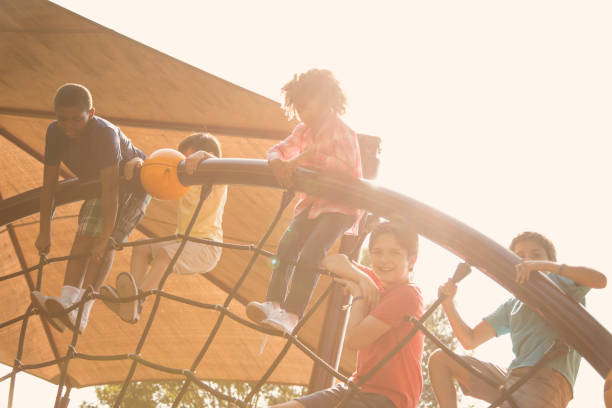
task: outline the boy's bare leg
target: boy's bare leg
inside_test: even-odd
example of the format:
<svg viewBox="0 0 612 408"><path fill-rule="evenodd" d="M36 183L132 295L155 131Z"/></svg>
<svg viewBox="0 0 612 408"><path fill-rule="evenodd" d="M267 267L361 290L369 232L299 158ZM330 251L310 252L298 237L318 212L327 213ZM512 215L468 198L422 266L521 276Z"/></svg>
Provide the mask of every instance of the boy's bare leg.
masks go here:
<svg viewBox="0 0 612 408"><path fill-rule="evenodd" d="M156 255L151 264L151 267L148 273L141 279L135 278L138 288L144 291L152 290L157 288L171 260L168 254L164 250L160 250Z"/></svg>
<svg viewBox="0 0 612 408"><path fill-rule="evenodd" d="M100 261L90 261L85 278L83 286L84 289L91 285L93 286L95 291L99 291L100 287L103 285L107 278L112 266L115 251L110 249Z"/></svg>
<svg viewBox="0 0 612 408"><path fill-rule="evenodd" d="M87 268L90 259L88 256L73 258L72 257L89 253L95 241L95 237L82 235L76 235L70 254L71 258L68 260L64 282L64 286L72 286L78 288L80 287L84 272Z"/></svg>
<svg viewBox="0 0 612 408"><path fill-rule="evenodd" d="M430 356L428 364L429 370L429 376L431 384L439 404L439 408L457 408L457 397L454 382L455 379L461 384L469 388L470 374L469 372L441 350L438 350Z"/></svg>
<svg viewBox="0 0 612 408"><path fill-rule="evenodd" d="M132 251L131 262L131 266L130 271L136 282L138 284L144 280L148 269L151 262L152 250L151 245L143 245L134 247L133 247Z"/></svg>
<svg viewBox="0 0 612 408"><path fill-rule="evenodd" d="M98 261L92 260L89 256L73 258L69 259L68 262L64 282L64 286L82 287L84 289L91 285L97 291L104 282L110 270L114 256L114 251L110 250L102 259ZM96 237L84 235L77 235L74 240L70 255L73 256L88 254L96 241Z"/></svg>

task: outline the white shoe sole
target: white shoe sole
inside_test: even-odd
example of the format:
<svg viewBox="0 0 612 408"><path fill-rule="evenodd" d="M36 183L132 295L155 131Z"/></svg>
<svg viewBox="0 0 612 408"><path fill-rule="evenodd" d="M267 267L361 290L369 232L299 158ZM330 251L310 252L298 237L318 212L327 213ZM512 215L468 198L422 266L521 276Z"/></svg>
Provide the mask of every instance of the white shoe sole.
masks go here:
<svg viewBox="0 0 612 408"><path fill-rule="evenodd" d="M265 310L265 306L258 302L250 302L246 307L246 314L249 319L254 322L260 324L264 320L268 319L268 315Z"/></svg>

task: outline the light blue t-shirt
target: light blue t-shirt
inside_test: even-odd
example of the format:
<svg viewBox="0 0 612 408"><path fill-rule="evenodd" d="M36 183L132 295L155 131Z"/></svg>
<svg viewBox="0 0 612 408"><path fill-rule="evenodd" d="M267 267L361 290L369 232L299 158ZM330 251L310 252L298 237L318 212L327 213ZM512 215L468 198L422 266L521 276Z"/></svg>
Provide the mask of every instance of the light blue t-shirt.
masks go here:
<svg viewBox="0 0 612 408"><path fill-rule="evenodd" d="M561 338L557 332L552 328L533 310L517 298L511 298L501 305L491 314L484 318L496 331L497 336L510 333L515 358L510 365L509 370L521 367L534 366L543 356L556 339ZM571 347L568 354L545 364L559 372L568 380L573 389L578 372L581 356ZM585 305L585 295L591 288L577 284L571 280L549 272L548 277L566 293L583 305Z"/></svg>

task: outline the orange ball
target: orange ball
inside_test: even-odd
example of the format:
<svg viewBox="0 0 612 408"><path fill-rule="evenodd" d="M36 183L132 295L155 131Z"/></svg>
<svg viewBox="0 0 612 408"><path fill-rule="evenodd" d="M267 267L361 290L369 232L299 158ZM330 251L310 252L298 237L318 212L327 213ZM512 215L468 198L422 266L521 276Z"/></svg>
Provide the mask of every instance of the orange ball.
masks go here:
<svg viewBox="0 0 612 408"><path fill-rule="evenodd" d="M604 386L604 399L606 408L612 408L612 370L608 373Z"/></svg>
<svg viewBox="0 0 612 408"><path fill-rule="evenodd" d="M140 173L140 178L142 185L147 192L154 197L163 200L177 200L186 194L189 190L189 186L185 186L178 180L178 164L186 157L181 153L173 149L165 148L155 151L144 160Z"/></svg>

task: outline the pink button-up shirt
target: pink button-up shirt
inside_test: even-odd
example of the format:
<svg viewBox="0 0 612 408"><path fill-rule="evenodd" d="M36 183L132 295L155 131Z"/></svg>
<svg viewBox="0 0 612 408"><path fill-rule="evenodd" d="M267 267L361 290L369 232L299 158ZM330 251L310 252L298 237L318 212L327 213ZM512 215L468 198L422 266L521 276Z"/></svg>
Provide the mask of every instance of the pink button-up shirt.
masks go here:
<svg viewBox="0 0 612 408"><path fill-rule="evenodd" d="M287 138L270 148L267 155L268 161L275 159L290 160L307 150L314 149L314 154L302 164L303 167L317 170L343 174L358 178L362 177L361 159L357 134L350 128L335 114L330 114L319 130L315 135L310 127L303 123L298 124ZM312 196L302 193L295 209L296 216L304 210L310 207L308 218L313 219L324 213L336 212L355 216L355 224L345 233L356 235L358 230L358 222L364 211L334 203L326 198Z"/></svg>

